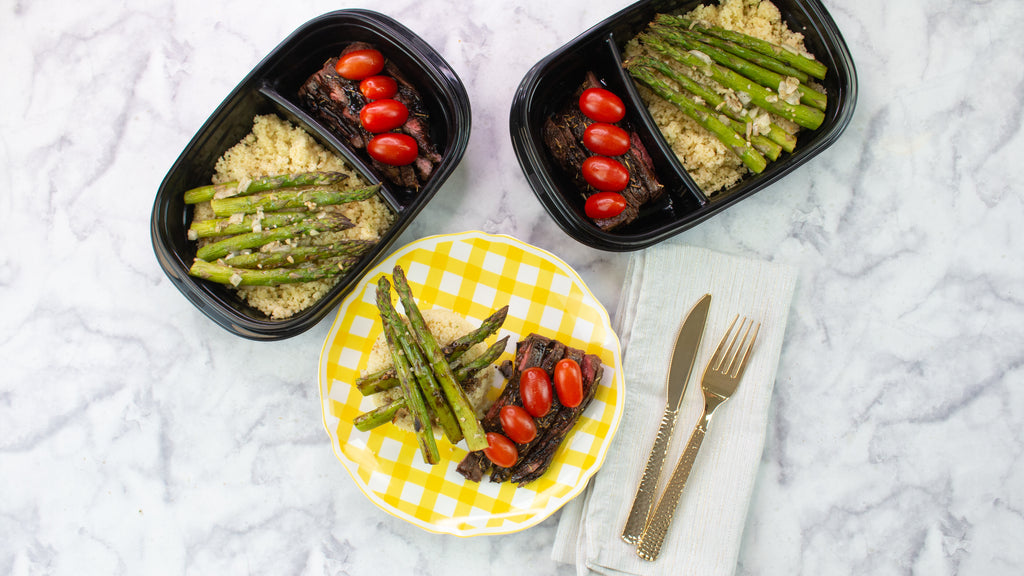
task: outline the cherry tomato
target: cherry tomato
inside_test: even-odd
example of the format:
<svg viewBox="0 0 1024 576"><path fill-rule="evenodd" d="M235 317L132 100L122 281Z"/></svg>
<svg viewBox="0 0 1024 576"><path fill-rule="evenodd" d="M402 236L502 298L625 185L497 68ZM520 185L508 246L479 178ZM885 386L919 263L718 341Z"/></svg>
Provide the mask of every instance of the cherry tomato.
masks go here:
<svg viewBox="0 0 1024 576"><path fill-rule="evenodd" d="M397 93L397 81L390 76L376 75L363 79L360 83L360 91L369 101L389 98L393 98Z"/></svg>
<svg viewBox="0 0 1024 576"><path fill-rule="evenodd" d="M596 122L586 127L583 137L583 143L593 153L608 156L618 156L626 153L631 148L630 137L625 130L615 125L601 122Z"/></svg>
<svg viewBox="0 0 1024 576"><path fill-rule="evenodd" d="M536 437L537 431L535 422L528 412L519 406L511 405L506 405L499 411L499 416L504 432L510 439L519 444L525 444L530 442Z"/></svg>
<svg viewBox="0 0 1024 576"><path fill-rule="evenodd" d="M520 394L524 408L532 417L541 417L548 413L553 402L551 383L550 379L544 369L539 367L532 367L522 373L520 381Z"/></svg>
<svg viewBox="0 0 1024 576"><path fill-rule="evenodd" d="M360 112L360 119L364 128L371 133L387 132L403 125L408 118L409 113L407 107L399 101L391 99L381 99L366 104Z"/></svg>
<svg viewBox="0 0 1024 576"><path fill-rule="evenodd" d="M581 369L578 363L574 360L570 358L564 358L556 363L554 370L554 386L560 402L567 407L576 407L582 402L583 396L583 386Z"/></svg>
<svg viewBox="0 0 1024 576"><path fill-rule="evenodd" d="M619 192L625 189L629 182L629 172L621 163L616 160L602 156L591 156L582 163L582 174L587 183L599 191L608 192Z"/></svg>
<svg viewBox="0 0 1024 576"><path fill-rule="evenodd" d="M409 164L416 160L418 153L418 145L412 137L402 133L383 133L374 137L367 146L367 151L372 158L384 164L400 166Z"/></svg>
<svg viewBox="0 0 1024 576"><path fill-rule="evenodd" d="M624 197L620 194L616 192L598 192L587 198L584 209L587 216L594 219L612 218L620 214L625 208L627 203Z"/></svg>
<svg viewBox="0 0 1024 576"><path fill-rule="evenodd" d="M378 74L383 70L385 62L384 56L378 50L372 49L358 49L343 55L339 58L335 66L336 71L344 78L351 80L361 80Z"/></svg>
<svg viewBox="0 0 1024 576"><path fill-rule="evenodd" d="M518 450L515 444L506 437L498 433L492 432L488 432L486 436L489 446L484 449L484 454L497 466L507 468L513 466L518 459Z"/></svg>
<svg viewBox="0 0 1024 576"><path fill-rule="evenodd" d="M615 123L623 119L625 115L625 106L623 102L617 95L603 88L594 87L584 90L579 100L580 110L588 117L597 122Z"/></svg>

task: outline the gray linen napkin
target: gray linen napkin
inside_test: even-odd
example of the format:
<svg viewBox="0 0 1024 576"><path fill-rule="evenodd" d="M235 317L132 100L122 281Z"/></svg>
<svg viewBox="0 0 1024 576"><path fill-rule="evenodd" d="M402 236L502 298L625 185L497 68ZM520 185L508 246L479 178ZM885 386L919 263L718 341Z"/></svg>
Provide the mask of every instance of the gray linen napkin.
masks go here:
<svg viewBox="0 0 1024 576"><path fill-rule="evenodd" d="M796 269L783 265L727 255L670 240L631 255L615 321L624 352L625 400L623 418L604 464L585 491L562 509L552 556L556 561L575 564L578 574L636 575L681 574L725 576L734 574L748 507L764 445L771 394L796 278ZM701 414L703 404L700 383L703 370L736 313L763 323L742 381L731 399L717 409L697 458L657 561L642 561L620 536L665 407L665 385L675 335L690 307L705 293L713 294L707 325L681 406L658 489L660 495Z"/></svg>

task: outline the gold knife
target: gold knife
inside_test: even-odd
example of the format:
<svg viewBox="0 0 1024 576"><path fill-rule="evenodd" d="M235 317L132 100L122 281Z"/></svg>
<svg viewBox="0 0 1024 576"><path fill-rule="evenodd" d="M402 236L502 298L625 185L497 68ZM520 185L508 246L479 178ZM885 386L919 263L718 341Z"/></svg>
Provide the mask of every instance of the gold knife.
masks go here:
<svg viewBox="0 0 1024 576"><path fill-rule="evenodd" d="M654 502L658 482L678 412L702 337L708 314L711 298L711 294L705 294L689 311L677 335L674 349L666 384L667 401L664 413L628 518L622 533L622 539L631 544L636 544L644 530Z"/></svg>

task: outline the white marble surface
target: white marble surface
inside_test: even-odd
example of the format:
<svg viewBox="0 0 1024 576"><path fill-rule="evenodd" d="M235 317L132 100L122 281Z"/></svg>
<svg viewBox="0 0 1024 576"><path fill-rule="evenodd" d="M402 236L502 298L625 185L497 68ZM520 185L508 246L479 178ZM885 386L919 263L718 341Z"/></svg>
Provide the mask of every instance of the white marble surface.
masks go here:
<svg viewBox="0 0 1024 576"><path fill-rule="evenodd" d="M510 234L557 253L576 268L610 310L614 310L628 256L591 250L566 237L537 203L518 168L507 130L512 93L532 63L628 3L624 0L487 2L381 0L377 2L62 2L4 1L0 14L0 163L0 313L0 574L574 574L549 558L558 515L515 535L464 539L430 534L381 512L361 495L333 455L321 422L315 367L330 320L287 342L256 343L233 337L198 313L165 278L153 256L148 229L153 196L165 172L202 122L243 75L292 30L313 16L343 7L368 7L396 17L437 47L466 83L473 104L473 133L465 160L401 240L473 228ZM838 143L783 181L680 236L694 245L794 264L801 271L778 375L768 440L736 574L1020 574L1024 568L1024 280L1021 182L1024 6L1015 0L826 1L856 60L861 90L854 121Z"/></svg>

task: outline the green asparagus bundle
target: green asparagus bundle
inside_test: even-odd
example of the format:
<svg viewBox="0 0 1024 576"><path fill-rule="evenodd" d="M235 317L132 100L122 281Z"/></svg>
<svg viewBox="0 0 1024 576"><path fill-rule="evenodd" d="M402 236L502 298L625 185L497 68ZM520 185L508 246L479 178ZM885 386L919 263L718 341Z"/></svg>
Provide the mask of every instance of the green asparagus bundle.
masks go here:
<svg viewBox="0 0 1024 576"><path fill-rule="evenodd" d="M458 384L453 373L444 356L443 352L428 328L416 303L401 267L396 265L392 275L395 287L410 322L412 335L428 360L455 416L470 451L482 450L489 446L485 433L464 390Z"/></svg>
<svg viewBox="0 0 1024 576"><path fill-rule="evenodd" d="M635 78L650 88L659 96L671 102L677 106L704 128L714 135L733 152L737 155L748 169L755 173L760 173L767 167L767 160L729 125L721 121L716 114L673 91L668 85L656 78L650 69L640 66L629 67L630 74Z"/></svg>
<svg viewBox="0 0 1024 576"><path fill-rule="evenodd" d="M706 26L700 23L678 16L663 14L656 17L656 22L681 27L711 37L719 38L759 53L805 73L817 79L824 79L828 68L822 63L778 45L741 33L714 26Z"/></svg>
<svg viewBox="0 0 1024 576"><path fill-rule="evenodd" d="M390 285L386 277L382 276L378 282L377 297L377 304L383 323L383 329L389 350L398 374L404 397L413 419L413 427L424 461L430 464L438 463L440 458L433 432L430 415L409 360L399 340L398 332L399 326L405 327L391 303L391 292Z"/></svg>
<svg viewBox="0 0 1024 576"><path fill-rule="evenodd" d="M378 193L380 184L350 189L341 188L350 176L333 172L295 173L255 179L244 184L232 183L199 187L185 192L185 203L208 202L217 218L192 221L188 233L190 240L205 239L198 249L189 274L215 282L237 286L263 286L312 281L334 276L346 270L374 243L362 240L350 240L330 242L312 240L313 236L352 228L354 224L339 211L324 207L366 200Z"/></svg>
<svg viewBox="0 0 1024 576"><path fill-rule="evenodd" d="M695 50L708 56L716 63L760 84L765 87L780 92L780 87L787 81L785 76L705 42L699 35L685 29L680 29L659 25L652 25L651 30L670 42L687 50ZM796 82L795 90L799 95L799 102L822 111L826 110L827 100L826 94L800 83L798 79L794 78Z"/></svg>
<svg viewBox="0 0 1024 576"><path fill-rule="evenodd" d="M335 172L310 172L312 173L286 174L258 178L241 185L236 181L220 184L202 186L186 191L184 195L185 204L194 204L211 200L217 197L226 196L244 196L278 189L304 186L325 187L337 186L349 179L347 174Z"/></svg>
<svg viewBox="0 0 1024 576"><path fill-rule="evenodd" d="M640 36L641 43L663 56L680 63L708 76L723 86L745 94L750 97L751 101L763 109L788 119L805 128L814 129L818 128L824 120L824 114L821 110L801 104L791 104L780 97L775 90L761 85L728 68L718 65L708 56L696 51L686 51L678 48L658 34L646 33Z"/></svg>

